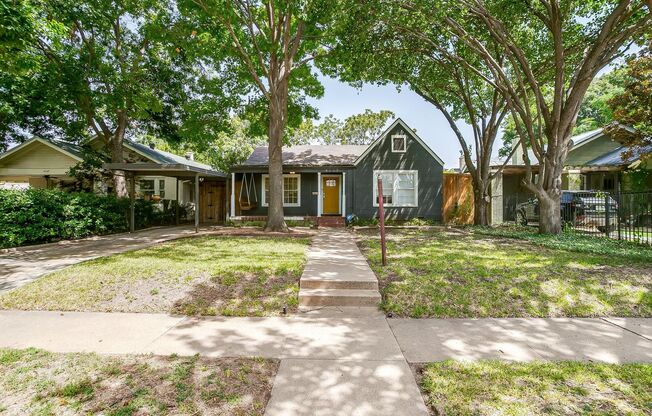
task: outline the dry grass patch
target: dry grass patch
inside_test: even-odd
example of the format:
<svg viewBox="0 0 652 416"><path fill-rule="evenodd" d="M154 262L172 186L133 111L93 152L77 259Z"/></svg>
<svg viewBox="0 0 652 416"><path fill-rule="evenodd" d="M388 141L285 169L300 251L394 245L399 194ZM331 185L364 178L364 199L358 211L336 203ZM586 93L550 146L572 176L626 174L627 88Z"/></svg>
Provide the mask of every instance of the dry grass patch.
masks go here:
<svg viewBox="0 0 652 416"><path fill-rule="evenodd" d="M262 316L279 314L286 304L291 311L298 306L298 281L305 263L305 252L310 239L291 237L264 237L206 236L163 243L154 247L110 256L75 265L53 273L1 296L0 309L126 312L171 312L194 315Z"/></svg>
<svg viewBox="0 0 652 416"><path fill-rule="evenodd" d="M76 415L99 414L117 416L148 414L165 415L193 415L200 414L223 415L262 415L270 395L274 377L278 369L278 361L258 358L210 359L198 357L119 356L102 356L94 354L57 354L34 349L20 350L0 349L0 386L3 393L0 397L0 409L7 415L35 414L40 415Z"/></svg>
<svg viewBox="0 0 652 416"><path fill-rule="evenodd" d="M530 363L509 363L494 361L467 362L443 361L418 367L416 373L426 401L433 415L638 415L648 415L652 413L652 364L627 364L621 365L572 362Z"/></svg>
<svg viewBox="0 0 652 416"><path fill-rule="evenodd" d="M505 238L450 231L441 228L436 230L389 230L388 235L388 267L381 267L379 239L376 232L359 233L361 248L380 280L384 310L400 316L445 318L492 317L583 317L609 316L652 317L652 265L648 262L636 261L625 256L545 248L529 242Z"/></svg>

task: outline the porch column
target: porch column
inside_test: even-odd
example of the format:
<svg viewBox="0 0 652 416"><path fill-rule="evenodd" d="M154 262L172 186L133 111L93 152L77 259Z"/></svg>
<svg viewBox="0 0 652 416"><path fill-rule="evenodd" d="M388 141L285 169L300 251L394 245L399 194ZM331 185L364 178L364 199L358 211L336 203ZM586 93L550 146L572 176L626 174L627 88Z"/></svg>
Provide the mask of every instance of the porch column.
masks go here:
<svg viewBox="0 0 652 416"><path fill-rule="evenodd" d="M342 217L346 217L346 212L345 214L346 206L346 172L342 172L342 183L341 187L342 191L341 205L341 209Z"/></svg>
<svg viewBox="0 0 652 416"><path fill-rule="evenodd" d="M568 183L567 188L569 190L582 190L581 170L577 169L574 170L570 169L567 173L567 179Z"/></svg>
<svg viewBox="0 0 652 416"><path fill-rule="evenodd" d="M321 218L322 208L322 189L321 172L317 172L318 186L318 193L317 200L318 198L317 205L317 216Z"/></svg>
<svg viewBox="0 0 652 416"><path fill-rule="evenodd" d="M176 177L176 198L175 217L175 224L178 225L179 225L179 179L180 178Z"/></svg>
<svg viewBox="0 0 652 416"><path fill-rule="evenodd" d="M130 201L130 231L132 234L135 230L135 174L132 174L131 177L129 193Z"/></svg>
<svg viewBox="0 0 652 416"><path fill-rule="evenodd" d="M194 185L195 189L195 230L196 234L198 232L199 220L199 173L195 173L195 181Z"/></svg>
<svg viewBox="0 0 652 416"><path fill-rule="evenodd" d="M230 209L229 214L230 212L230 218L235 217L235 172L232 172L231 179L231 186L230 205Z"/></svg>
<svg viewBox="0 0 652 416"><path fill-rule="evenodd" d="M500 173L492 180L491 185L491 202L490 207L491 211L490 218L491 225L499 225L503 223L503 211L504 207L503 194L503 173Z"/></svg>

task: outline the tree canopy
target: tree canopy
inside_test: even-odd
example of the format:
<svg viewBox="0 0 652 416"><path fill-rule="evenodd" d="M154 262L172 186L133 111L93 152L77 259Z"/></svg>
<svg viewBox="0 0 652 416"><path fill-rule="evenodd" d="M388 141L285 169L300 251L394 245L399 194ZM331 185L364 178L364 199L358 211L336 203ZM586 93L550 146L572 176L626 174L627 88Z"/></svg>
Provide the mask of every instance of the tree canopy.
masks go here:
<svg viewBox="0 0 652 416"><path fill-rule="evenodd" d="M297 128L292 131L289 140L290 144L321 144L332 145L349 144L358 145L369 144L379 136L390 119L395 117L394 113L388 110L382 110L375 112L367 108L363 113L353 115L348 117L343 121L331 115L325 117L321 123L315 124L312 119L307 119Z"/></svg>
<svg viewBox="0 0 652 416"><path fill-rule="evenodd" d="M634 155L639 155L644 158L652 158L652 47L648 46L642 50L639 56L629 60L623 70L623 82L622 91L611 98L608 102L609 109L613 112L613 118L619 124L610 126L607 130L614 138L629 147L629 151L622 156L628 158Z"/></svg>

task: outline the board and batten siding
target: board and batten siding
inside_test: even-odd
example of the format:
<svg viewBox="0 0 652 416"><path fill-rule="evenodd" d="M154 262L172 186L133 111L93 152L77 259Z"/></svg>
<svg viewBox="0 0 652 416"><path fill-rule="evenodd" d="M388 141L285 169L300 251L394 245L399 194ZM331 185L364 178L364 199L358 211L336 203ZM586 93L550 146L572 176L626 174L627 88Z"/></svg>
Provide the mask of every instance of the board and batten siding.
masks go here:
<svg viewBox="0 0 652 416"><path fill-rule="evenodd" d="M353 204L352 209L357 216L363 218L378 217L378 208L373 205L373 188L376 184L376 179L373 175L374 170L418 170L418 207L385 207L387 219L406 220L413 218L423 218L441 221L442 215L443 166L400 122L397 125L380 138L378 143L359 161L356 167L347 178L347 205L350 198ZM402 153L391 152L391 137L397 134L406 135L406 151Z"/></svg>

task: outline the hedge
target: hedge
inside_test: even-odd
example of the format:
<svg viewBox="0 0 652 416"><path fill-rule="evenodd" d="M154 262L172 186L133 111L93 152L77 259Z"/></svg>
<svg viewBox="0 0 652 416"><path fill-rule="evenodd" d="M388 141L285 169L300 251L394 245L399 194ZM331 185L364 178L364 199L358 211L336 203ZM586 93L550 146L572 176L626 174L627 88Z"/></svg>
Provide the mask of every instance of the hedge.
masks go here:
<svg viewBox="0 0 652 416"><path fill-rule="evenodd" d="M10 190L0 189L0 248L4 248L98 235L129 231L128 215L129 211L129 199L81 192L71 193L58 190L30 189L24 190ZM136 228L142 228L162 222L170 217L169 213L161 213L156 210L152 202L136 200Z"/></svg>

